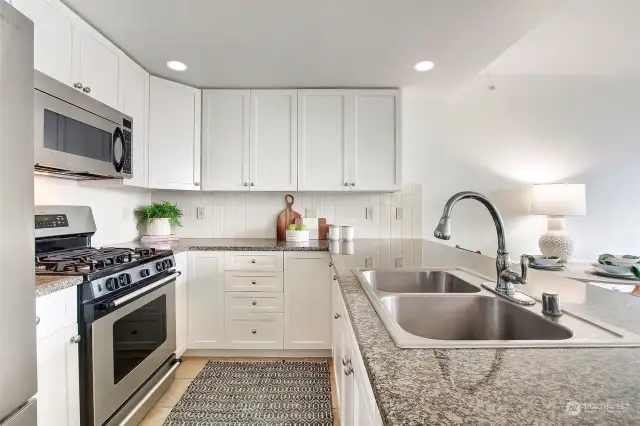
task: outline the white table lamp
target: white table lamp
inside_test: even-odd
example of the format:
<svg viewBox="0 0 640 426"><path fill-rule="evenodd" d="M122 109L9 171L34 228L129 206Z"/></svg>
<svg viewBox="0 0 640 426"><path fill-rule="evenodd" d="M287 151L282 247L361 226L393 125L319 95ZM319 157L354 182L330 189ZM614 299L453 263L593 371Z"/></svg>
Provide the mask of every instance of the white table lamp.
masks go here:
<svg viewBox="0 0 640 426"><path fill-rule="evenodd" d="M586 192L584 184L541 184L533 186L532 197L532 214L547 215L547 231L541 235L538 241L541 252L544 256L556 256L565 262L570 258L574 250L575 242L573 238L566 233L566 216L586 216Z"/></svg>

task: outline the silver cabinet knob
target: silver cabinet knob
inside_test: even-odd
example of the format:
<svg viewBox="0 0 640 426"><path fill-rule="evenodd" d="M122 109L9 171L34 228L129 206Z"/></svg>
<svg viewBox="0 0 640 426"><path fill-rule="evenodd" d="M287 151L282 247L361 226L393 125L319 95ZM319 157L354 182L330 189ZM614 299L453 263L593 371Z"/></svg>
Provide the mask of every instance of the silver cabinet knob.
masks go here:
<svg viewBox="0 0 640 426"><path fill-rule="evenodd" d="M252 331L252 334L256 334L257 332L256 328L255 330L254 328Z"/></svg>
<svg viewBox="0 0 640 426"><path fill-rule="evenodd" d="M346 182L345 181L344 186L349 186L349 184L350 183Z"/></svg>
<svg viewBox="0 0 640 426"><path fill-rule="evenodd" d="M356 182L351 182L351 186L356 186Z"/></svg>
<svg viewBox="0 0 640 426"><path fill-rule="evenodd" d="M256 262L255 258L254 260L253 258L251 261L252 264L255 264Z"/></svg>
<svg viewBox="0 0 640 426"><path fill-rule="evenodd" d="M257 305L257 301L253 301L252 304L253 305L255 305L253 306Z"/></svg>
<svg viewBox="0 0 640 426"><path fill-rule="evenodd" d="M81 340L81 336L79 335L77 335L73 337L70 340L71 343L76 343L76 344L80 342Z"/></svg>
<svg viewBox="0 0 640 426"><path fill-rule="evenodd" d="M337 319L341 318L341 314L339 313L335 313L334 316L335 319Z"/></svg>
<svg viewBox="0 0 640 426"><path fill-rule="evenodd" d="M255 184L256 183L252 182L251 181L250 186L255 186Z"/></svg>
<svg viewBox="0 0 640 426"><path fill-rule="evenodd" d="M78 82L74 83L74 87L78 89L82 89L83 85L81 84L83 83Z"/></svg>
<svg viewBox="0 0 640 426"><path fill-rule="evenodd" d="M346 366L344 369L344 374L347 376L351 375L353 372L354 371L352 366Z"/></svg>
<svg viewBox="0 0 640 426"><path fill-rule="evenodd" d="M334 265L334 263L333 262L329 262L329 267L333 267Z"/></svg>
<svg viewBox="0 0 640 426"><path fill-rule="evenodd" d="M91 88L89 87L85 87L82 89L84 93L88 93L87 94L91 92Z"/></svg>
<svg viewBox="0 0 640 426"><path fill-rule="evenodd" d="M250 185L249 184L248 182L244 182L244 185L245 187Z"/></svg>
<svg viewBox="0 0 640 426"><path fill-rule="evenodd" d="M251 282L253 285L257 284L257 282L258 281L254 280Z"/></svg>
<svg viewBox="0 0 640 426"><path fill-rule="evenodd" d="M349 359L343 358L342 361L343 366L346 366L351 364L351 360Z"/></svg>
<svg viewBox="0 0 640 426"><path fill-rule="evenodd" d="M199 188L200 184L199 182L195 182L194 184L197 188L198 186Z"/></svg>
<svg viewBox="0 0 640 426"><path fill-rule="evenodd" d="M334 273L333 278L334 281L337 280L337 277Z"/></svg>
<svg viewBox="0 0 640 426"><path fill-rule="evenodd" d="M38 325L40 323L41 319L39 316L36 316L36 325Z"/></svg>

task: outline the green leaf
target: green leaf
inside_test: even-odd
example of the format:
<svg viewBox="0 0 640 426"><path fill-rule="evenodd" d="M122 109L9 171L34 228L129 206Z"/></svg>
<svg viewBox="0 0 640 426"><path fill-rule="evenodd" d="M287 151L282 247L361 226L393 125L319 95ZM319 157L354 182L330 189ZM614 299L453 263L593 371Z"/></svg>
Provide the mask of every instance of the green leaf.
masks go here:
<svg viewBox="0 0 640 426"><path fill-rule="evenodd" d="M148 224L151 219L158 218L164 218L169 219L170 224L174 227L177 226L182 226L179 220L183 215L182 211L178 208L177 204L172 204L166 201L162 201L158 203L154 203L136 210L134 210L134 215L138 218L137 227L139 228L144 225Z"/></svg>

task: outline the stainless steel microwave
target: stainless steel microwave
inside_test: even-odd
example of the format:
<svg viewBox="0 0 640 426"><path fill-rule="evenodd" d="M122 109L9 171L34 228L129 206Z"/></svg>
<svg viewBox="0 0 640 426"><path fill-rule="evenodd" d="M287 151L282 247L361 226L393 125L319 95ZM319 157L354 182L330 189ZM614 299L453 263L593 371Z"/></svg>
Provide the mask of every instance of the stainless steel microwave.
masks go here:
<svg viewBox="0 0 640 426"><path fill-rule="evenodd" d="M34 173L82 180L120 178L129 178L133 177L132 162L132 138L133 122L132 118L94 99L82 92L68 86L38 71L34 71L34 138L35 144L34 159Z"/></svg>

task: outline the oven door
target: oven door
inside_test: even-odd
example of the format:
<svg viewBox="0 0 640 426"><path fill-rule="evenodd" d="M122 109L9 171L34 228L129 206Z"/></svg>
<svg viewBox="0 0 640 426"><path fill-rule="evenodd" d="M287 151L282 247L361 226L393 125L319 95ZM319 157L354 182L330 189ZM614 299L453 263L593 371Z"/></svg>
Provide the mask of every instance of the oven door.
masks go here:
<svg viewBox="0 0 640 426"><path fill-rule="evenodd" d="M175 352L175 280L179 273L172 274L142 288L102 304L102 315L91 324L93 390L93 425L102 425L148 379Z"/></svg>
<svg viewBox="0 0 640 426"><path fill-rule="evenodd" d="M93 175L118 178L127 177L127 170L123 170L130 161L130 142L127 144L122 130L119 125L98 115L38 90L34 90L34 117L35 165L80 173L87 173Z"/></svg>

